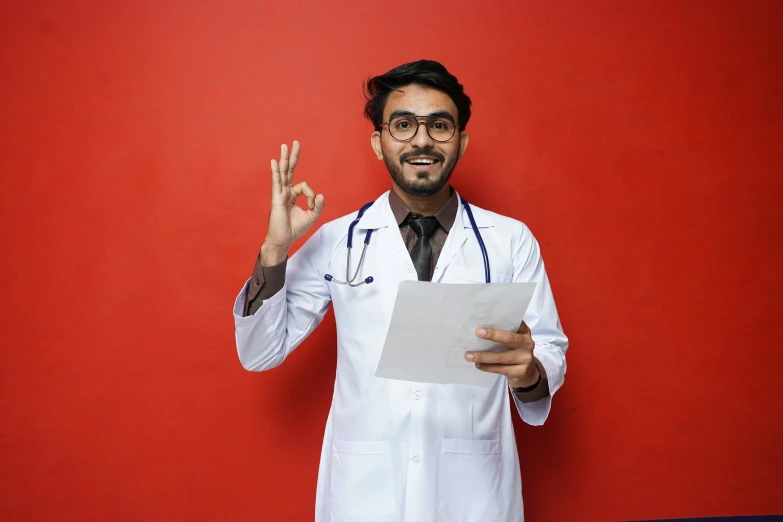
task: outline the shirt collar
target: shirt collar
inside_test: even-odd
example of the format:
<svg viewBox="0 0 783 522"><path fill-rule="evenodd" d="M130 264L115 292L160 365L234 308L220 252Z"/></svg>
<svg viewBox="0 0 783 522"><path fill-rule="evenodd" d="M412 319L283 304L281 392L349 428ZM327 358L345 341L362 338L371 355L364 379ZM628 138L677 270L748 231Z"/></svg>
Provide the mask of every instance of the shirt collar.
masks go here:
<svg viewBox="0 0 783 522"><path fill-rule="evenodd" d="M448 233L455 222L458 208L458 197L456 191L451 190L452 194L449 200L433 215L436 219L441 227ZM405 219L411 211L397 194L392 189L388 199L393 214L398 226L402 225Z"/></svg>

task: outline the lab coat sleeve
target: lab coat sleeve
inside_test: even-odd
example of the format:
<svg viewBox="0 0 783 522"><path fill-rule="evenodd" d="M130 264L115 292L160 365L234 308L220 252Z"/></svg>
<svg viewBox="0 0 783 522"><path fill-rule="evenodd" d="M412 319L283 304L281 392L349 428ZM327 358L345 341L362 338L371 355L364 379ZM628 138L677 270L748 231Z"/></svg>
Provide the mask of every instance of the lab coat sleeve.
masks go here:
<svg viewBox="0 0 783 522"><path fill-rule="evenodd" d="M532 332L532 337L535 342L534 355L541 363L546 371L550 395L538 401L523 403L512 394L519 414L526 423L533 425L542 425L548 416L554 394L563 385L566 368L566 353L569 341L563 332L537 241L527 227L521 224L522 229L520 234L514 234L519 243L512 245L514 252L514 282L537 282L532 299L525 315L524 320Z"/></svg>
<svg viewBox="0 0 783 522"><path fill-rule="evenodd" d="M243 316L244 302L246 298L247 282L236 298L233 310L237 351L242 366L249 371L262 371L276 367L321 323L331 301L330 292L325 280L327 251L324 246L324 228L322 227L289 259L286 269L286 279L282 289L264 301L260 309L252 315Z"/></svg>

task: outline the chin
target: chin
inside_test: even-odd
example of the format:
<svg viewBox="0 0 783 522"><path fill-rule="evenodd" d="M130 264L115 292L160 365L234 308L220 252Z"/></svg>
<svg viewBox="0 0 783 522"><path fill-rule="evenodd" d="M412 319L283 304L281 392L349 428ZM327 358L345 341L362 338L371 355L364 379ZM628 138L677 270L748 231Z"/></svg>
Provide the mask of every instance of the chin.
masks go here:
<svg viewBox="0 0 783 522"><path fill-rule="evenodd" d="M440 168L433 172L420 172L408 170L405 165L393 164L387 160L387 168L393 179L402 191L412 196L419 197L427 197L435 195L448 183L451 171Z"/></svg>
<svg viewBox="0 0 783 522"><path fill-rule="evenodd" d="M420 180L428 180L431 182L436 183L440 181L443 175L443 170L439 168L426 172L416 171L410 172L406 172L405 175L406 178L413 181Z"/></svg>
<svg viewBox="0 0 783 522"><path fill-rule="evenodd" d="M439 179L434 180L427 178L418 178L413 180L405 180L407 181L404 185L400 185L403 191L410 195L420 197L426 197L434 195L440 191L446 184Z"/></svg>

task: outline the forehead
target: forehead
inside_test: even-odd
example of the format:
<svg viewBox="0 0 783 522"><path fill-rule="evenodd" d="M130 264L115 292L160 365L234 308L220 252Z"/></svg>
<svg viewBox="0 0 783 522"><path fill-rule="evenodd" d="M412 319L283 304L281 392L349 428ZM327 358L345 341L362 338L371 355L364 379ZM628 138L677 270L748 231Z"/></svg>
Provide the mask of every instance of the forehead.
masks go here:
<svg viewBox="0 0 783 522"><path fill-rule="evenodd" d="M446 93L432 88L415 85L407 85L394 90L389 93L384 111L384 119L387 120L394 111L408 111L414 114L424 116L437 111L448 111L457 121L457 108L453 101Z"/></svg>

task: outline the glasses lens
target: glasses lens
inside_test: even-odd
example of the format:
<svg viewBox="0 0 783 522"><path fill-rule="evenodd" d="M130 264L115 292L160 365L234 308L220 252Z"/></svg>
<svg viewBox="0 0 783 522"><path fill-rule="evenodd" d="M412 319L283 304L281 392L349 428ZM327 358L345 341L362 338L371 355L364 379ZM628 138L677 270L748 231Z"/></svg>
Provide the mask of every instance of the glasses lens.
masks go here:
<svg viewBox="0 0 783 522"><path fill-rule="evenodd" d="M389 130L392 137L397 140L408 140L412 138L416 135L419 125L417 118L409 116L392 118L389 124ZM427 125L427 130L431 138L436 141L448 141L455 135L456 126L454 122L447 118L436 117L428 120Z"/></svg>
<svg viewBox="0 0 783 522"><path fill-rule="evenodd" d="M445 118L434 118L429 121L427 126L430 137L434 140L439 141L449 141L454 134L456 126L454 122Z"/></svg>
<svg viewBox="0 0 783 522"><path fill-rule="evenodd" d="M416 119L412 117L398 117L391 119L389 125L389 132L394 139L401 140L407 140L412 138L415 134L418 127L418 123Z"/></svg>

